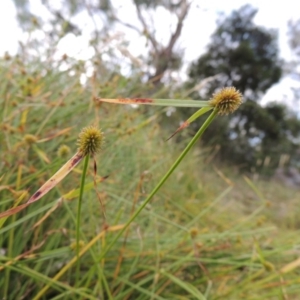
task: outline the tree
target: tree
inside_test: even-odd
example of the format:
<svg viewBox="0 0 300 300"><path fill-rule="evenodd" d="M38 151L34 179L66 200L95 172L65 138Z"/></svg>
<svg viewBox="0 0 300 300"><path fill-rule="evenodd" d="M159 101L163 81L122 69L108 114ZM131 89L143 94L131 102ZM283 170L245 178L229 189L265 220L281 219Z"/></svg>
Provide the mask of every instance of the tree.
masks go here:
<svg viewBox="0 0 300 300"><path fill-rule="evenodd" d="M212 76L216 76L215 80L208 82L204 95L206 99L215 89L225 86L234 86L243 93L245 102L233 117L224 119L220 118L215 124L208 129L204 137L205 144L220 145L219 157L232 162L248 170L257 168L266 156L271 156L274 169L278 164L281 154L289 153L293 158L297 153L297 139L299 135L300 123L294 114L288 111L286 107L272 103L263 108L258 102L265 92L275 83L279 81L282 73L281 62L278 57L277 36L275 30L268 30L254 24L253 20L257 10L247 4L229 16L221 18L207 48L207 52L191 65L189 72L190 80L188 85L195 85L199 81ZM199 94L194 94L195 98L199 98Z"/></svg>
<svg viewBox="0 0 300 300"><path fill-rule="evenodd" d="M217 74L219 75L215 81L210 82L208 94L212 93L216 87L229 86L234 86L240 90L246 98L256 101L262 96L264 92L280 79L281 75L281 63L278 57L277 35L275 31L265 29L254 24L253 20L257 12L253 7L248 5L241 7L238 11L233 11L231 15L220 20L217 29L211 37L211 41L207 48L207 52L191 65L189 73L192 84L198 81Z"/></svg>
<svg viewBox="0 0 300 300"><path fill-rule="evenodd" d="M107 42L107 36L111 36L116 24L120 24L137 32L140 36L144 36L147 41L147 52L144 58L145 62L149 65L148 80L156 84L159 83L167 70L180 68L181 55L175 51L175 45L181 34L183 23L188 13L190 6L188 0L175 1L165 0L157 0L153 1L145 0L133 0L131 4L135 7L138 24L129 23L121 19L118 15L118 8L113 5L113 1L108 0L90 1L68 0L61 1L61 7L53 6L53 1L45 0L42 2L49 14L48 26L51 23L51 29L48 36L54 41L53 45L57 44L57 41L63 37L68 33L72 33L79 36L82 32L82 26L74 20L75 16L81 13L88 15L93 24L94 29L91 33L91 44L98 55L101 55L101 46ZM172 15L175 15L177 20L175 30L170 35L169 40L166 45L159 41L155 34L157 30L154 25L149 22L150 16L154 14L159 7L162 7ZM33 14L30 5L30 0L13 0L17 7L19 19L26 30L32 27L32 19L36 20L37 23L42 25L46 21L38 16ZM122 55L127 51L123 48L119 49ZM140 48L146 48L142 44Z"/></svg>

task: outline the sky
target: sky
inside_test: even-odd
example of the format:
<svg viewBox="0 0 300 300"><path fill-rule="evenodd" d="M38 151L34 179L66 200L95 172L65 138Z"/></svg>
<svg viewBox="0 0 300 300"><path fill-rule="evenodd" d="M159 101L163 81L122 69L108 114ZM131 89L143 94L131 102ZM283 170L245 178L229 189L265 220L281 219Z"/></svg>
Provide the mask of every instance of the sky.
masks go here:
<svg viewBox="0 0 300 300"><path fill-rule="evenodd" d="M216 20L219 12L224 12L227 16L233 10L238 8L248 3L257 8L258 12L255 18L255 24L270 28L274 28L278 30L279 38L280 56L287 60L291 59L291 54L287 40L287 24L289 20L296 20L300 18L299 2L292 0L279 1L233 0L211 0L207 1L201 0L194 0L188 15L185 21L182 33L177 45L179 48L184 50L184 54L183 58L184 62L183 74L189 64L203 53L211 35L216 27ZM19 27L15 17L17 12L11 0L1 0L0 5L0 55L3 55L6 51L12 55L16 53L18 46L18 40L26 38ZM85 24L85 36L77 38L73 35L68 36L58 44L57 56L65 53L72 57L83 59L88 59L93 55L93 51L88 48L88 34L91 24L87 23L87 15L81 15L76 17L76 21ZM153 17L153 21L157 28L157 37L165 43L176 23L176 19L168 14L162 9L156 11ZM300 83L294 81L289 78L283 78L280 83L273 86L265 95L262 102L265 103L275 99L288 99L292 97L291 86L299 86ZM123 20L134 24L138 23L134 8L131 4L131 0L113 0L114 6L118 8L118 16ZM121 26L118 30L123 32L124 38L130 41L128 47L128 51L134 56L139 56L141 52L142 37L138 36L133 30L125 30ZM48 17L47 12L41 4L41 0L31 0L31 6L35 13L46 18ZM52 0L51 3L58 8L63 0Z"/></svg>

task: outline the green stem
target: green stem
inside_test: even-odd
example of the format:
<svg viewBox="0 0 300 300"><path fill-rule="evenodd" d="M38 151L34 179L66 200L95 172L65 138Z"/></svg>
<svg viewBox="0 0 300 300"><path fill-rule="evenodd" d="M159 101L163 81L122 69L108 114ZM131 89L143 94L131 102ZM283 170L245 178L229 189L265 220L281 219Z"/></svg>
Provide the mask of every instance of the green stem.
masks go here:
<svg viewBox="0 0 300 300"><path fill-rule="evenodd" d="M80 251L80 231L81 213L82 199L84 190L85 180L88 166L89 160L89 155L86 155L84 161L84 165L81 180L79 195L79 198L77 212L76 232L76 250L77 258L76 277L76 282L80 281L79 280L80 259L79 255Z"/></svg>
<svg viewBox="0 0 300 300"><path fill-rule="evenodd" d="M103 258L129 226L145 207L166 181L170 176L189 151L201 136L213 120L217 114L217 110L214 110L209 116L195 135L191 140L186 147L179 156L154 189L151 192L141 205L135 212L124 226L115 237L113 240L105 249L101 254L99 258L100 260Z"/></svg>
<svg viewBox="0 0 300 300"><path fill-rule="evenodd" d="M13 257L13 245L15 244L14 237L15 228L14 227L10 230L9 235L8 253L7 256L10 259L14 258ZM7 268L5 270L5 275L4 294L4 298L2 299L8 299L9 287L10 279L10 270L11 269ZM16 220L16 215L15 215L13 216L12 217L12 225Z"/></svg>

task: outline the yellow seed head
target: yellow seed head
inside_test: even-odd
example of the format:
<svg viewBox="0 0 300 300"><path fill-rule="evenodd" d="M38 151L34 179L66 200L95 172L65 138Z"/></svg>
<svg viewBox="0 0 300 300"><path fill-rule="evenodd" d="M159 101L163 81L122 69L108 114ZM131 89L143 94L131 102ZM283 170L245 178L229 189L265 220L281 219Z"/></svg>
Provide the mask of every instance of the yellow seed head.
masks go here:
<svg viewBox="0 0 300 300"><path fill-rule="evenodd" d="M66 145L61 145L58 150L57 153L58 157L59 157L63 158L68 156L70 153L71 152L70 148Z"/></svg>
<svg viewBox="0 0 300 300"><path fill-rule="evenodd" d="M102 147L104 139L104 136L100 129L94 126L90 126L83 128L78 138L78 151L79 151L85 155L90 155L92 156L100 151Z"/></svg>
<svg viewBox="0 0 300 300"><path fill-rule="evenodd" d="M275 269L274 265L270 262L268 261L264 261L263 264L266 270L270 272L275 270Z"/></svg>
<svg viewBox="0 0 300 300"><path fill-rule="evenodd" d="M221 90L213 95L212 99L210 101L211 106L212 106L217 110L219 115L226 115L230 113L232 113L241 105L242 101L242 95L236 88L232 87L226 87Z"/></svg>
<svg viewBox="0 0 300 300"><path fill-rule="evenodd" d="M29 145L36 143L38 139L37 137L31 134L27 134L23 137L25 138L23 139L25 143L27 143Z"/></svg>
<svg viewBox="0 0 300 300"><path fill-rule="evenodd" d="M190 229L190 234L191 238L194 238L198 235L199 231L197 228L194 227Z"/></svg>

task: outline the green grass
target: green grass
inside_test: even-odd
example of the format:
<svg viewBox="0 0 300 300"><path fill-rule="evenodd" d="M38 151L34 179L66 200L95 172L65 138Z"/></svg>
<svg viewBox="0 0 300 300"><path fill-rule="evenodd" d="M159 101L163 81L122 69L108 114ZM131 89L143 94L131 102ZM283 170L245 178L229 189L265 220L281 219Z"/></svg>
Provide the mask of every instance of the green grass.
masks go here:
<svg viewBox="0 0 300 300"><path fill-rule="evenodd" d="M93 166L90 162L82 201L81 220L80 277L76 277L76 216L83 162L54 189L20 213L0 221L0 294L6 299L234 299L297 299L300 292L299 245L299 192L285 188L273 182L255 181L244 177L228 167L220 167L213 161L213 149L207 149L198 142L166 182L110 249L106 250L189 142L188 134L183 134L179 144L175 140L165 141L176 128L165 128L160 125L166 118L165 109L160 107L141 107L137 109L111 104L94 105L92 91L106 98L146 96L168 98L167 89L153 93L152 88L133 79L129 81L117 76L113 78L102 76L83 87L79 82L81 66L74 65L72 78L65 72L46 71L44 66L33 62L30 68L23 65L21 61L4 61L0 70L1 133L0 212L10 208L18 201L25 201L75 153L77 135L83 127L96 123L105 133L105 147L96 157L99 176L110 176L104 181L97 184L97 189L106 207L106 221L109 226L105 231L103 216L93 181ZM71 148L70 157L63 158L57 157L57 150L64 143ZM38 141L32 145L23 140L26 134L36 135Z"/></svg>

